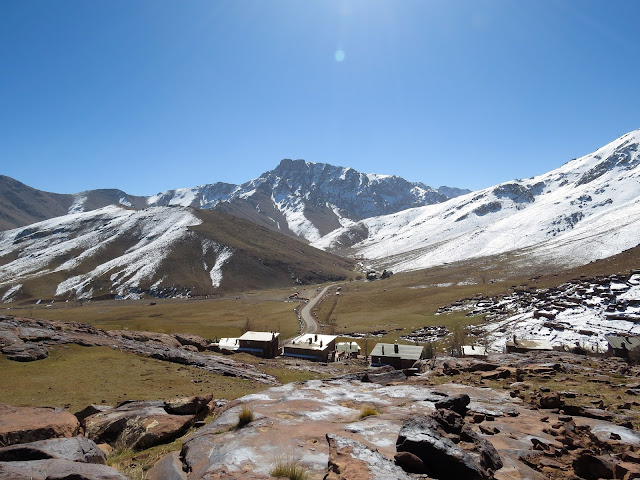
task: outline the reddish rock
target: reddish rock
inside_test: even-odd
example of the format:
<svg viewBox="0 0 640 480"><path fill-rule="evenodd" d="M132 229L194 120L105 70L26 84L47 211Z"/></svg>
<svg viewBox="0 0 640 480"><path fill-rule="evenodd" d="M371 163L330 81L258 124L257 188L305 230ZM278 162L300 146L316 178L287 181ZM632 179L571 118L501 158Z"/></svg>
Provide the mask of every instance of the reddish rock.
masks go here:
<svg viewBox="0 0 640 480"><path fill-rule="evenodd" d="M563 404L561 396L557 393L550 393L545 395L540 398L539 404L541 408L548 409L553 409L560 408Z"/></svg>
<svg viewBox="0 0 640 480"><path fill-rule="evenodd" d="M397 480L409 480L409 476L399 467L378 452L357 441L330 434L326 436L329 446L329 459L328 466L329 474L326 480L373 480L379 478L385 478Z"/></svg>
<svg viewBox="0 0 640 480"><path fill-rule="evenodd" d="M17 407L6 405L0 405L0 444L7 446L22 443L32 442L45 439L76 436L79 432L80 425L76 417L70 413L60 409L29 407Z"/></svg>

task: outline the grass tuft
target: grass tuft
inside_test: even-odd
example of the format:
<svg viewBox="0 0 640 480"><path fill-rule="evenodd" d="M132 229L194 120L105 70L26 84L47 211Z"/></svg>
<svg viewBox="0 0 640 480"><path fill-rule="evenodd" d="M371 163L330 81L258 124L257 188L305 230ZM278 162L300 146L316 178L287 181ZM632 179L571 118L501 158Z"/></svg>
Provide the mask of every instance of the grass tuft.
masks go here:
<svg viewBox="0 0 640 480"><path fill-rule="evenodd" d="M299 461L288 457L279 458L269 473L270 476L277 478L286 478L290 480L305 480L309 479L307 470L301 465Z"/></svg>
<svg viewBox="0 0 640 480"><path fill-rule="evenodd" d="M235 428L241 428L254 421L254 414L252 410L245 406L244 405L238 417L238 422Z"/></svg>
<svg viewBox="0 0 640 480"><path fill-rule="evenodd" d="M373 406L364 406L361 410L361 412L359 418L365 418L369 416L377 415L381 414L379 410Z"/></svg>

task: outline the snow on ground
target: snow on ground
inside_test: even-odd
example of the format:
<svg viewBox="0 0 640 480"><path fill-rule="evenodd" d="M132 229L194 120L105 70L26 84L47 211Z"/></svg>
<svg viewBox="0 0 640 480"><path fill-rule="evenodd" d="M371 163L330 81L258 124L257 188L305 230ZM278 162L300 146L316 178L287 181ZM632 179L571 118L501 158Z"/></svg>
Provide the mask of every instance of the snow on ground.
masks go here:
<svg viewBox="0 0 640 480"><path fill-rule="evenodd" d="M549 341L554 346L565 345L569 347L580 346L595 350L604 351L608 348L605 335L613 333L629 335L640 335L640 285L635 285L635 281L640 275L635 274L625 279L621 277L605 280L586 279L561 285L554 291L540 290L532 292L519 292L498 298L483 298L465 302L457 302L454 306L446 307L440 312L471 310L474 315L484 315L489 322L480 329L488 334L493 350L502 350L506 342L515 336L519 339L540 339Z"/></svg>
<svg viewBox="0 0 640 480"><path fill-rule="evenodd" d="M311 221L304 216L305 205L304 201L300 198L289 196L281 196L278 198L272 196L272 200L277 209L282 212L287 222L289 229L296 234L312 241L320 239L321 237L320 233Z"/></svg>
<svg viewBox="0 0 640 480"><path fill-rule="evenodd" d="M101 253L122 240L135 243L121 255L99 264L89 272L67 278L57 286L56 295L72 293L79 297L87 296L91 290L93 280L107 275L115 292L122 295L130 288L139 286L141 281L153 280L158 267L170 252L173 245L191 234L187 227L200 224L200 220L185 208L154 207L139 211L128 210L115 206L109 206L98 210L72 214L40 222L29 226L0 233L0 256L18 251L18 258L0 267L0 286L7 286L52 272L70 271L81 266L85 260L98 259ZM59 264L60 259L69 259Z"/></svg>
<svg viewBox="0 0 640 480"><path fill-rule="evenodd" d="M76 213L84 211L84 203L86 202L87 198L85 195L81 194L75 194L74 196L74 200L68 211L69 214L74 213Z"/></svg>
<svg viewBox="0 0 640 480"><path fill-rule="evenodd" d="M0 300L1 301L7 303L13 301L13 295L19 291L22 286L22 284L18 284L9 288L4 294Z"/></svg>
<svg viewBox="0 0 640 480"><path fill-rule="evenodd" d="M209 251L213 251L216 255L216 259L213 266L209 270L209 266L205 262L203 266L206 271L208 271L214 288L218 288L222 281L222 266L230 259L234 252L231 248L222 246L210 240L206 239L203 242L203 258Z"/></svg>

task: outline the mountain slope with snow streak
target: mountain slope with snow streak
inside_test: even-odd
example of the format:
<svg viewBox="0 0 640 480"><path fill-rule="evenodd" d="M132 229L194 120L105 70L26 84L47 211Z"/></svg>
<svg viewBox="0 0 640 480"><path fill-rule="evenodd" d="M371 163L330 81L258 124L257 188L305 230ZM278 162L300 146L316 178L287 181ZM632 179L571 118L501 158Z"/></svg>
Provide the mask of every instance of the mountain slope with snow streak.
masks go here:
<svg viewBox="0 0 640 480"><path fill-rule="evenodd" d="M415 270L445 263L517 251L526 261L551 263L560 267L578 265L615 254L640 243L640 130L635 130L588 155L571 161L549 173L528 179L508 182L452 199L444 203L416 208L390 215L366 219L349 226L337 229L314 243L317 247L337 252L349 252L373 261L374 265L399 271Z"/></svg>
<svg viewBox="0 0 640 480"><path fill-rule="evenodd" d="M348 262L271 231L258 231L263 246L252 245L242 239L256 233L256 226L221 213L203 213L187 207L152 207L142 210L111 206L96 210L74 213L0 233L0 298L5 302L23 298L137 298L142 295L159 296L184 296L209 294L249 285L253 287L260 284L284 286L299 282L323 279L323 274L329 278L343 278L352 266ZM305 268L298 256L312 258L310 270Z"/></svg>

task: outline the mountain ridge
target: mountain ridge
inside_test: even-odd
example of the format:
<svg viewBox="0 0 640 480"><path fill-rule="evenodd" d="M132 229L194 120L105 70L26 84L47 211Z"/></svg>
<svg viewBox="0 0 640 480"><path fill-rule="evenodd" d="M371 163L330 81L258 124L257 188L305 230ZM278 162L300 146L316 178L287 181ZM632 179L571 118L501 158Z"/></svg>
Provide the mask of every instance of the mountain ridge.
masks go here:
<svg viewBox="0 0 640 480"><path fill-rule="evenodd" d="M390 215L366 219L335 231L312 245L342 254L346 252L373 260L378 267L394 268L398 271L413 270L459 260L519 251L528 258L558 263L568 267L606 257L637 245L639 240L634 233L640 229L640 128L624 135L588 155L570 161L550 172L527 179L506 182L434 205L416 208Z"/></svg>

